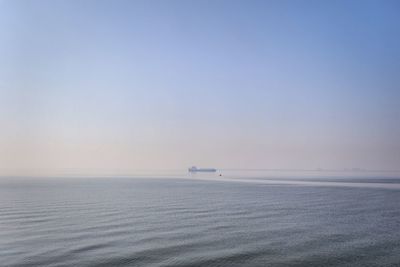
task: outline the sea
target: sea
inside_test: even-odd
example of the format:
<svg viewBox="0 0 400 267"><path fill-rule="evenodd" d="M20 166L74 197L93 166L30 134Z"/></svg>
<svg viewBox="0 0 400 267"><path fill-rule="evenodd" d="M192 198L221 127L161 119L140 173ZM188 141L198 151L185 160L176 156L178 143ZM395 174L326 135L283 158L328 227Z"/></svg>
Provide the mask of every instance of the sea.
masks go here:
<svg viewBox="0 0 400 267"><path fill-rule="evenodd" d="M189 174L185 169L153 173L149 171L133 175L36 177L0 177L0 266L153 266L250 266L400 266L400 173L327 172L318 171L281 171L219 170L215 173L199 173Z"/></svg>

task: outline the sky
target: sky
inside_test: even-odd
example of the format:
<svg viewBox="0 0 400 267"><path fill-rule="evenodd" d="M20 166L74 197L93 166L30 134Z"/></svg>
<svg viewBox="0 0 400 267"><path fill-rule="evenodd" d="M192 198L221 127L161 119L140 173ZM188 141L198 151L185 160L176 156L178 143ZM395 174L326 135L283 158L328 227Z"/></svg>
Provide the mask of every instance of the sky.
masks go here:
<svg viewBox="0 0 400 267"><path fill-rule="evenodd" d="M45 1L0 0L0 174L30 174L37 170L47 171L84 170L98 173L115 170L162 169L183 169L193 165L218 168L303 169L323 168L328 169L359 168L375 170L400 170L400 15L400 3L396 1L243 1L173 1Z"/></svg>

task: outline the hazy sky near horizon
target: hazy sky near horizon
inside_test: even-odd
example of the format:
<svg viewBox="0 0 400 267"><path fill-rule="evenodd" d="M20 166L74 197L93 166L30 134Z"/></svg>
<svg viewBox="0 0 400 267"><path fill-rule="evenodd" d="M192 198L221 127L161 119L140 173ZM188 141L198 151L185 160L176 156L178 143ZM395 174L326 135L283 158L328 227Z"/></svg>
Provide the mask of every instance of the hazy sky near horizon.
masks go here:
<svg viewBox="0 0 400 267"><path fill-rule="evenodd" d="M191 165L226 168L337 168L400 169L400 3L396 1L142 1L2 1L0 5L0 167L4 172L28 172L32 169L87 169L95 171L110 170L185 168Z"/></svg>

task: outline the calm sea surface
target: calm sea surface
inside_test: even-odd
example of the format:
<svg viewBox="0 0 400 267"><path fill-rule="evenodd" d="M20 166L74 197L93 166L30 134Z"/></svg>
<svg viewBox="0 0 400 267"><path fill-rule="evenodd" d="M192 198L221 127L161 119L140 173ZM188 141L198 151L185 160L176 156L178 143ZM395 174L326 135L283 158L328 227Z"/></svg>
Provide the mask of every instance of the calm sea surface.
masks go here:
<svg viewBox="0 0 400 267"><path fill-rule="evenodd" d="M43 178L39 179L7 178L0 179L0 266L400 266L400 179L394 178L382 179L378 177L358 178L282 178L266 179L249 176L233 176L177 177L97 178Z"/></svg>

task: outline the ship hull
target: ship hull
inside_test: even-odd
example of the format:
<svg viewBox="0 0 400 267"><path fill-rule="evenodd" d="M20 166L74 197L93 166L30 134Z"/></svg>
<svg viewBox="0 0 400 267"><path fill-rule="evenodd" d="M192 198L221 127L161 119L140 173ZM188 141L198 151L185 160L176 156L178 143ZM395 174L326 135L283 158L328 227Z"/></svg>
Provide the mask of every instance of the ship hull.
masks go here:
<svg viewBox="0 0 400 267"><path fill-rule="evenodd" d="M216 169L198 169L196 170L189 170L189 172L216 172Z"/></svg>
<svg viewBox="0 0 400 267"><path fill-rule="evenodd" d="M189 168L188 171L191 172L216 172L217 170L213 168L201 168L191 167L193 168Z"/></svg>

